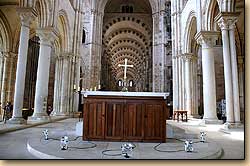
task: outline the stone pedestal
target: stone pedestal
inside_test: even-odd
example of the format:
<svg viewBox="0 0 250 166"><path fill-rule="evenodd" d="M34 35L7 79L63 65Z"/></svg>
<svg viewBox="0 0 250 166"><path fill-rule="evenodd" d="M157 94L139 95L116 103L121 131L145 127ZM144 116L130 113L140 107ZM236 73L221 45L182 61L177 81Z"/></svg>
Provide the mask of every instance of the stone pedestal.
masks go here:
<svg viewBox="0 0 250 166"><path fill-rule="evenodd" d="M76 136L83 136L83 122L77 122L76 127Z"/></svg>

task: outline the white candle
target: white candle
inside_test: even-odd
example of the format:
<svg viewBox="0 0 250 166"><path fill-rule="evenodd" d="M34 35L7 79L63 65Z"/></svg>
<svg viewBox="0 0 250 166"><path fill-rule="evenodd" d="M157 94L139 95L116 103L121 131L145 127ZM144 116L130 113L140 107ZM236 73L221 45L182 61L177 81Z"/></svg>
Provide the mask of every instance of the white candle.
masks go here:
<svg viewBox="0 0 250 166"><path fill-rule="evenodd" d="M92 91L92 88L90 88L90 91Z"/></svg>
<svg viewBox="0 0 250 166"><path fill-rule="evenodd" d="M82 91L84 91L84 88L82 88Z"/></svg>
<svg viewBox="0 0 250 166"><path fill-rule="evenodd" d="M99 89L101 89L101 85L99 83L98 88Z"/></svg>
<svg viewBox="0 0 250 166"><path fill-rule="evenodd" d="M78 87L78 91L80 91L80 87Z"/></svg>
<svg viewBox="0 0 250 166"><path fill-rule="evenodd" d="M95 85L94 90L95 92L97 89Z"/></svg>
<svg viewBox="0 0 250 166"><path fill-rule="evenodd" d="M76 85L75 84L73 88L74 88L75 91L76 89Z"/></svg>

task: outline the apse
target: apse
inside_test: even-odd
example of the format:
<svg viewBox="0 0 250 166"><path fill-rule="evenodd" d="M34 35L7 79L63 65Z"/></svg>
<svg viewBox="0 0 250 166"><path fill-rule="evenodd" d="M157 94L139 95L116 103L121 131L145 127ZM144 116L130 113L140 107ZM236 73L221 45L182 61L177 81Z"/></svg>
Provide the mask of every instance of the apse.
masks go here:
<svg viewBox="0 0 250 166"><path fill-rule="evenodd" d="M103 22L102 42L103 48L103 52L101 60L102 64L101 77L101 84L108 90L118 91L122 89L120 81L124 81L124 67L120 66L125 64L125 59L127 59L127 64L134 67L128 67L126 71L126 82L134 82L128 87L130 91L152 91L152 10L150 4L147 0L109 0L105 6Z"/></svg>

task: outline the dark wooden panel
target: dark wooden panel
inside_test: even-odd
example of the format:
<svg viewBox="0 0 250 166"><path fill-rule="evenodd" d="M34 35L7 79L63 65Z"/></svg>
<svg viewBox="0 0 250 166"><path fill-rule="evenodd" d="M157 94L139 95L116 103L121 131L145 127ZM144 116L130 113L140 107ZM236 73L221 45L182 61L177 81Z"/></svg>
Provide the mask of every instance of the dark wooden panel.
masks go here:
<svg viewBox="0 0 250 166"><path fill-rule="evenodd" d="M147 140L159 140L164 138L165 136L165 134L163 132L163 125L165 121L164 112L163 106L160 104L146 104L145 109L145 120L144 118L145 132L144 139Z"/></svg>
<svg viewBox="0 0 250 166"><path fill-rule="evenodd" d="M111 101L113 102L107 102L106 105L106 131L105 138L109 139L113 138L111 139L119 140L123 139L123 116L124 106L123 102L117 102Z"/></svg>
<svg viewBox="0 0 250 166"><path fill-rule="evenodd" d="M131 139L139 141L143 140L144 134L144 128L143 124L144 116L144 104L135 102L135 104L132 100L132 102L127 102L124 113L124 134L124 139L127 140L131 140Z"/></svg>
<svg viewBox="0 0 250 166"><path fill-rule="evenodd" d="M164 100L159 98L141 97L121 97L95 96L91 96L84 99L84 140L97 140L120 141L130 141L153 142L165 142L166 134L166 115L168 114L168 110L166 108Z"/></svg>
<svg viewBox="0 0 250 166"><path fill-rule="evenodd" d="M105 107L104 103L100 102L86 102L84 106L84 128L84 138L87 139L97 138L98 139L104 139L104 131L105 124L104 126L105 118Z"/></svg>

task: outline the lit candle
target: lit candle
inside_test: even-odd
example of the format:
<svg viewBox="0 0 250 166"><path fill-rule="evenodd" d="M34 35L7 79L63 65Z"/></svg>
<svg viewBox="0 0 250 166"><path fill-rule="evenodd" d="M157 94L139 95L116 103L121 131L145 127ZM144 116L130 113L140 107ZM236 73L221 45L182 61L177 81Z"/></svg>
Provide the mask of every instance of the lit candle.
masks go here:
<svg viewBox="0 0 250 166"><path fill-rule="evenodd" d="M99 83L98 88L99 89L101 89L101 85Z"/></svg>
<svg viewBox="0 0 250 166"><path fill-rule="evenodd" d="M94 90L95 92L97 89L95 85Z"/></svg>
<svg viewBox="0 0 250 166"><path fill-rule="evenodd" d="M75 91L76 89L76 85L75 84L73 88L74 88Z"/></svg>

